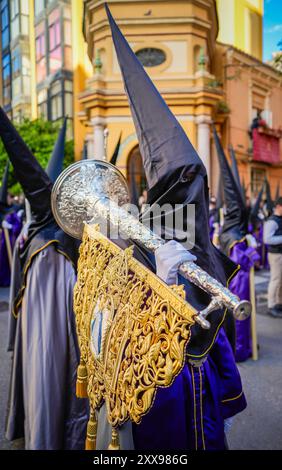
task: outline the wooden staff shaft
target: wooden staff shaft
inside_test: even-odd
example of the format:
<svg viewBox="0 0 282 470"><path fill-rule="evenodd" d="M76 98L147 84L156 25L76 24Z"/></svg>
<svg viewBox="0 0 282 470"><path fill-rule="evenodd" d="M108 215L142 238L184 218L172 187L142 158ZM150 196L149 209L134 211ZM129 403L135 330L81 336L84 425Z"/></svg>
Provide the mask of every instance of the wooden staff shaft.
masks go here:
<svg viewBox="0 0 282 470"><path fill-rule="evenodd" d="M254 361L258 360L258 356L257 337L257 332L256 311L256 307L255 286L255 277L254 273L255 271L253 266L250 271L250 298L252 306L251 321L251 325L252 347L252 358Z"/></svg>

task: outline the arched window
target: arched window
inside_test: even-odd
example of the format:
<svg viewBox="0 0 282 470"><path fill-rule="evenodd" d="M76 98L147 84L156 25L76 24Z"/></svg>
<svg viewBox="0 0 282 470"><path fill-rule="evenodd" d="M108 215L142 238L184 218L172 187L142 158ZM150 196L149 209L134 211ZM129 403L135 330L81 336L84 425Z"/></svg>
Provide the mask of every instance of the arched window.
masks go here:
<svg viewBox="0 0 282 470"><path fill-rule="evenodd" d="M146 189L146 181L145 172L143 166L142 158L140 153L139 146L136 146L130 153L128 158L127 165L128 184L130 189L131 199L132 204L138 205L138 200L144 189Z"/></svg>

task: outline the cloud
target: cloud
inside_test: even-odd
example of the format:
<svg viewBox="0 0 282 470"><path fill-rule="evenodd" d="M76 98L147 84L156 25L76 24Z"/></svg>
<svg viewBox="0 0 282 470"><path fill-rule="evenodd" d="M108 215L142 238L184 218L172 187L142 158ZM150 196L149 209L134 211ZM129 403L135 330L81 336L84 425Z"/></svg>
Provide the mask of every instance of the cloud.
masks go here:
<svg viewBox="0 0 282 470"><path fill-rule="evenodd" d="M282 24L277 24L275 25L274 25L268 28L266 28L265 32L268 33L274 33L282 31Z"/></svg>

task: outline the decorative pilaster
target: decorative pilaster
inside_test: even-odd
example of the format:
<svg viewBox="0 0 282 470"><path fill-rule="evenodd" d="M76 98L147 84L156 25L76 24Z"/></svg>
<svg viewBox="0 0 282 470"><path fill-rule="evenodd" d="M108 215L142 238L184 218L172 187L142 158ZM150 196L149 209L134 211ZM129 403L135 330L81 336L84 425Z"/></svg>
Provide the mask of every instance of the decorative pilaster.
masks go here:
<svg viewBox="0 0 282 470"><path fill-rule="evenodd" d="M91 120L91 122L94 128L94 154L92 158L94 158L98 160L104 160L104 151L105 153L104 144L104 132L105 124L106 124L104 119L100 117L96 117Z"/></svg>
<svg viewBox="0 0 282 470"><path fill-rule="evenodd" d="M211 120L208 116L202 115L196 116L197 130L197 144L198 152L206 168L207 174L210 182L210 128Z"/></svg>

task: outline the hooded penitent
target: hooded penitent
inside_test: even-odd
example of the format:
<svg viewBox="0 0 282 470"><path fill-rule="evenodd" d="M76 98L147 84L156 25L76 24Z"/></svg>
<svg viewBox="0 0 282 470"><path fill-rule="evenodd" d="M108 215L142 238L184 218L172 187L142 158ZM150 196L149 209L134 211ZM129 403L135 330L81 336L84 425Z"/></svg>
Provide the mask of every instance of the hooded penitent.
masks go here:
<svg viewBox="0 0 282 470"><path fill-rule="evenodd" d="M63 166L65 154L65 142L67 126L67 118L65 118L56 143L51 157L47 167L46 172L53 184L63 170Z"/></svg>
<svg viewBox="0 0 282 470"><path fill-rule="evenodd" d="M29 227L28 236L23 248L21 255L21 259L23 268L35 251L37 251L49 240L61 248L59 249L63 252L76 263L77 257L77 243L60 229L54 220L51 208L51 201L52 181L36 159L15 128L1 107L0 108L0 136L12 164L17 181L21 184L24 194L30 205L33 221Z"/></svg>
<svg viewBox="0 0 282 470"><path fill-rule="evenodd" d="M138 425L132 424L132 431L135 449L216 449L224 448L223 416L231 416L244 408L245 402L242 392L239 375L234 363L233 353L223 330L220 326L224 320L223 311L216 311L210 316L212 328L205 331L197 326L193 326L192 337L187 348L185 363L181 372L170 387L158 389L153 406ZM214 248L209 239L208 215L209 210L207 178L205 167L178 122L169 109L133 52L106 7L115 47L137 134L148 186L149 204L171 204L172 211L176 211L175 204L196 204L196 246L190 250L197 256L197 263L224 283L226 279L225 267L233 269L233 262L229 266L229 261ZM187 292L187 301L199 309L208 304L210 298L203 291L195 287L182 278L178 281L184 284ZM218 397L228 389L241 398L232 402L233 410L228 406L219 404ZM107 427L107 420L103 419L101 425L99 415L97 442L100 449L106 442L101 440L103 425ZM154 265L154 256L150 258ZM198 365L194 367L194 360ZM224 378L230 377L226 382ZM155 269L151 264L150 269Z"/></svg>
<svg viewBox="0 0 282 470"><path fill-rule="evenodd" d="M265 188L265 182L264 182L259 193L255 202L251 210L250 217L250 221L253 227L253 229L256 229L258 223L262 221L258 218L258 216L259 212L263 196Z"/></svg>
<svg viewBox="0 0 282 470"><path fill-rule="evenodd" d="M52 218L51 205L50 199L52 187L52 183L46 174L42 169L40 165L18 133L1 107L0 108L0 135L10 160L13 166L15 175L17 180L21 185L26 197L29 201L35 221L46 220Z"/></svg>
<svg viewBox="0 0 282 470"><path fill-rule="evenodd" d="M237 275L230 283L230 289L242 300L250 300L250 269L259 258L256 249L248 245L246 238L248 227L248 219L247 210L243 200L242 193L237 184L225 155L220 141L214 127L214 136L221 172L221 179L224 190L224 196L226 207L226 214L224 218L224 222L220 236L220 243L223 250L234 262L238 264L241 268ZM236 345L235 356L237 361L245 361L251 354L251 334L250 317L246 320L242 321L236 321Z"/></svg>
<svg viewBox="0 0 282 470"><path fill-rule="evenodd" d="M218 157L221 174L221 179L223 186L224 194L224 198L226 206L226 212L220 238L221 245L224 252L228 254L230 245L232 244L234 240L240 240L246 235L248 226L247 213L246 207L240 189L239 189L234 176L229 165L215 128L213 130L215 143Z"/></svg>
<svg viewBox="0 0 282 470"><path fill-rule="evenodd" d="M265 179L265 183L266 199L266 207L268 214L268 216L272 215L274 204L271 195L271 191L269 182L266 177Z"/></svg>
<svg viewBox="0 0 282 470"><path fill-rule="evenodd" d="M148 204L152 205L157 202L161 205L170 204L174 207L177 203L183 205L194 204L196 212L195 221L195 246L190 250L197 258L197 263L205 270L225 284L227 280L234 271L234 265L217 250L212 244L209 237L209 211L208 186L206 170L201 160L184 131L156 88L119 29L106 7L118 60L122 74L126 93L128 98L137 134L148 186ZM211 330L204 332L198 325L193 329L201 335L201 340L197 344L192 340L189 345L192 354L202 353L214 336L218 323L222 321L222 313L213 313L214 320L218 316L218 321L213 321ZM203 292L193 286L188 287L194 291L193 297L198 308L209 299ZM184 227L189 227L189 220L184 220Z"/></svg>
<svg viewBox="0 0 282 470"><path fill-rule="evenodd" d="M266 179L265 179L260 191L254 204L251 210L250 216L250 220L252 232L254 236L257 241L258 246L257 247L257 251L260 257L260 263L262 267L264 266L268 268L267 246L264 245L263 237L263 233L264 221L263 213L260 214L260 210L261 204L265 190L266 183Z"/></svg>
<svg viewBox="0 0 282 470"><path fill-rule="evenodd" d="M73 310L73 290L76 279L75 274L75 264L78 253L77 242L65 234L57 225L52 216L50 199L52 186L52 182L21 138L1 108L0 111L0 134L17 177L30 204L34 220L29 226L27 240L22 244L17 242L13 262L13 275L11 289L11 313L9 319L9 350L13 350L13 358L6 425L6 436L10 441L24 436L26 449L33 450L82 449L84 445L87 417L87 409L85 401L77 399L75 393L75 380L77 367L79 363L79 355Z"/></svg>

